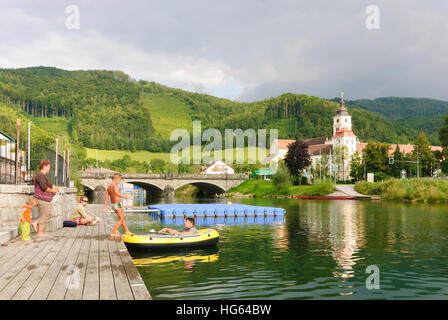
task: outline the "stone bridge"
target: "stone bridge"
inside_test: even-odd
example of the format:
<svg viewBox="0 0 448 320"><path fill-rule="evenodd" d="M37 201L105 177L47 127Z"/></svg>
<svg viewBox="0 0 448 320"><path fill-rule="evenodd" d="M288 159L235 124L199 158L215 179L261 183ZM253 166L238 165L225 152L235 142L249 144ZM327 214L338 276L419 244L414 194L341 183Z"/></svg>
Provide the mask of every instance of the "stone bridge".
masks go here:
<svg viewBox="0 0 448 320"><path fill-rule="evenodd" d="M121 174L122 182L136 185L145 189L147 200L152 197L167 197L174 196L174 191L183 186L189 184L198 187L204 196L208 197L212 197L216 194L223 194L231 188L239 185L249 178L244 174L224 174L220 175L214 174L150 174L125 173ZM87 191L93 195L95 204L104 202L105 190L111 184L113 173L98 173L82 172L80 176L82 184L88 189Z"/></svg>

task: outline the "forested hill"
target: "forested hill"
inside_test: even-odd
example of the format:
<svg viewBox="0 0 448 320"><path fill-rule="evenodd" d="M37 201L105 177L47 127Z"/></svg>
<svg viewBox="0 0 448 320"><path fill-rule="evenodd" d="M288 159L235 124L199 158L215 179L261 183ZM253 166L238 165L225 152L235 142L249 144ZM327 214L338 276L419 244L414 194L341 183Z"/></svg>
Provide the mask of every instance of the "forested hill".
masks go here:
<svg viewBox="0 0 448 320"><path fill-rule="evenodd" d="M229 128L279 129L279 138L290 139L296 138L303 139L322 136L330 136L332 132L333 117L339 107L338 103L312 96L300 94L286 93L280 96L252 103L241 103L204 94L195 93L171 88L152 82L140 81L144 98L148 105L159 106L160 109L167 110L171 108L176 108L177 115L183 113L188 116L190 121L184 121L185 125L191 126L191 120L200 120L203 128L215 128L222 130ZM415 140L419 131L401 126L381 115L367 111L354 108L346 104L352 117L354 131L362 141L371 140L392 143L409 143ZM156 116L155 109L151 109L152 115Z"/></svg>
<svg viewBox="0 0 448 320"><path fill-rule="evenodd" d="M289 93L273 98L251 103L242 103L207 95L172 88L152 82L132 80L129 76L119 71L92 70L86 71L68 71L50 67L33 67L18 69L0 69L0 101L17 112L38 120L51 118L65 125L71 142L87 147L101 149L144 150L167 153L170 149L169 137L172 130L182 127L192 132L192 120L201 120L202 129L215 128L222 130L240 128L244 130L249 128L260 129L279 128L279 138L307 138L332 135L332 118L340 104L313 96ZM412 128L401 125L383 115L353 107L348 101L346 104L353 120L353 129L362 141L370 140L393 143L408 143L414 141L419 132Z"/></svg>
<svg viewBox="0 0 448 320"><path fill-rule="evenodd" d="M142 105L138 86L131 82L125 73L117 71L69 71L48 67L34 67L19 69L0 69L0 95L3 103L17 108L30 115L41 118L60 117L71 119L70 126L70 133L74 142L85 146L109 149L123 148L128 149L149 149L152 142L149 137L156 137L150 117L149 110Z"/></svg>
<svg viewBox="0 0 448 320"><path fill-rule="evenodd" d="M381 114L387 117L396 123L402 126L420 131L424 131L432 144L439 144L438 135L438 129L444 125L444 115L448 113L448 102L439 100L423 98L389 97L384 97L372 100L364 99L346 101L346 103L352 107L361 109ZM336 98L331 101L339 100Z"/></svg>

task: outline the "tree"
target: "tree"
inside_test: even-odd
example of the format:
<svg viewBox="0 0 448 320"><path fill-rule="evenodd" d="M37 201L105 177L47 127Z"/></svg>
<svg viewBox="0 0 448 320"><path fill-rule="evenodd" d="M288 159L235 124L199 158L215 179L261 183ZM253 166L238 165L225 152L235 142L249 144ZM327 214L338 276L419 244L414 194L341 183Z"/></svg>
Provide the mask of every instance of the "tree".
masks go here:
<svg viewBox="0 0 448 320"><path fill-rule="evenodd" d="M153 173L165 173L166 164L164 160L158 159L152 159L150 163L152 170Z"/></svg>
<svg viewBox="0 0 448 320"><path fill-rule="evenodd" d="M382 172L386 174L390 174L390 170L388 162L389 157L388 152L390 145L386 143L376 143L369 141L363 151L363 156L365 160L365 164L367 172L371 172L375 173L378 172Z"/></svg>
<svg viewBox="0 0 448 320"><path fill-rule="evenodd" d="M439 139L441 143L441 145L443 149L442 154L444 155L448 155L448 114L444 116L445 124L445 126L441 127L439 130ZM447 174L448 170L448 158L445 156L443 161L441 163L442 171Z"/></svg>
<svg viewBox="0 0 448 320"><path fill-rule="evenodd" d="M360 154L356 151L355 152L351 157L350 170L350 176L356 181L362 180L364 176L364 166L362 158Z"/></svg>
<svg viewBox="0 0 448 320"><path fill-rule="evenodd" d="M416 162L417 158L417 154L418 152L419 170L419 176L431 176L431 168L434 158L430 148L429 142L424 132L421 132L414 143L416 147L414 147L412 154Z"/></svg>
<svg viewBox="0 0 448 320"><path fill-rule="evenodd" d="M401 163L398 161L402 161L404 160L404 156L402 152L400 151L399 147L398 143L395 148L395 150L392 156L394 159L394 164L389 166L391 166L390 172L393 177L400 178L401 174L401 170L408 167L405 163Z"/></svg>
<svg viewBox="0 0 448 320"><path fill-rule="evenodd" d="M347 146L344 146L338 145L334 147L333 148L333 162L338 165L338 171L343 173L343 180L345 180L347 174L346 172L346 168L345 164L346 160L348 157L348 150Z"/></svg>
<svg viewBox="0 0 448 320"><path fill-rule="evenodd" d="M280 161L278 165L277 171L272 175L272 181L274 185L278 188L286 187L291 185L291 178L289 172L289 171L284 162L285 161Z"/></svg>
<svg viewBox="0 0 448 320"><path fill-rule="evenodd" d="M447 148L448 146L448 114L444 116L445 124L445 126L441 127L439 130L439 138L442 147Z"/></svg>
<svg viewBox="0 0 448 320"><path fill-rule="evenodd" d="M292 176L300 176L305 168L309 167L311 163L310 156L308 152L308 146L304 142L300 140L296 140L296 141L288 145L288 151L284 159L284 161Z"/></svg>

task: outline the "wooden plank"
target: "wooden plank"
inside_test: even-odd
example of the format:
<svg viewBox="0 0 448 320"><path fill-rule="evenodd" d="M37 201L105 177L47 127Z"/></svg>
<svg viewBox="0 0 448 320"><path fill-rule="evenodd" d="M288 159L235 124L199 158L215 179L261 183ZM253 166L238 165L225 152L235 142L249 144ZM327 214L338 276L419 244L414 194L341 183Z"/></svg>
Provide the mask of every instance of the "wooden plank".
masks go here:
<svg viewBox="0 0 448 320"><path fill-rule="evenodd" d="M9 282L6 286L4 286L0 292L0 300L7 300L11 299L33 272L41 263L47 254L50 249L58 244L54 239L48 239L44 246L42 246L39 251L35 248L29 256L33 256L31 260L24 258L24 260L28 261L26 267L22 268L17 271L16 275L13 280ZM12 272L16 271L16 268L14 268L10 271Z"/></svg>
<svg viewBox="0 0 448 320"><path fill-rule="evenodd" d="M85 277L83 294L82 299L85 300L99 300L99 247L98 240L99 232L99 228L95 226L92 236L92 241L90 245L87 263Z"/></svg>
<svg viewBox="0 0 448 320"><path fill-rule="evenodd" d="M111 266L110 253L109 255L108 240L109 236L106 232L105 225L104 223L98 226L100 231L99 242L99 247L100 255L99 259L100 281L100 300L116 300L117 298L115 287L114 279Z"/></svg>
<svg viewBox="0 0 448 320"><path fill-rule="evenodd" d="M42 279L31 296L29 300L44 300L47 298L50 291L58 275L64 261L70 250L77 235L80 230L79 228L63 228L66 229L63 235L65 241L64 244L56 258L50 266Z"/></svg>
<svg viewBox="0 0 448 320"><path fill-rule="evenodd" d="M87 229L87 231L83 238L81 248L76 261L76 265L79 271L79 288L74 287L68 288L65 295L64 300L81 300L83 293L84 288L86 271L90 246L94 233L95 229L96 228L92 227Z"/></svg>
<svg viewBox="0 0 448 320"><path fill-rule="evenodd" d="M127 249L122 240L110 240L110 244L115 244L115 247L111 246L113 250L114 254L112 255L116 261L121 260L121 267L124 269L125 273L122 273L122 277L126 275L127 281L127 285L122 285L123 278L119 278L120 282L119 288L123 288L123 291L117 288L117 296L121 295L122 296L126 297L126 299L132 299L129 294L129 291L126 292L126 286L131 288L133 299L144 300L150 300L151 297L137 269L133 263L129 253ZM109 230L107 228L112 229L115 223L116 223L113 218L113 215L109 214L105 214L101 210L98 214L102 219L106 221L107 225L105 230ZM120 273L120 269L118 269L116 273Z"/></svg>
<svg viewBox="0 0 448 320"><path fill-rule="evenodd" d="M20 248L25 245L28 244L32 243L34 239L31 241L21 241L20 238L15 238L8 242L7 241L7 246L0 246L0 266L5 262L8 260L8 255L9 257L14 250L17 254L17 250L21 250ZM15 240L15 242L11 243L12 240Z"/></svg>
<svg viewBox="0 0 448 320"><path fill-rule="evenodd" d="M53 246L47 248L47 254L41 262L26 281L11 299L15 300L27 300L32 294L42 279L49 267L52 263L62 247L65 242L65 230L61 230L56 231L60 234L56 237L57 232L52 239Z"/></svg>
<svg viewBox="0 0 448 320"><path fill-rule="evenodd" d="M32 242L27 242L25 246L21 246L22 250L21 250L14 255L10 257L6 263L1 266L0 271L0 291L10 282L15 280L14 279L17 275L22 269L27 267L28 263L33 259L36 254L45 249L46 246L51 244L53 242L48 238Z"/></svg>
<svg viewBox="0 0 448 320"><path fill-rule="evenodd" d="M131 286L135 301L136 300L151 300L151 297L136 267L133 263L128 251L123 241L117 241L117 247L119 251L120 256Z"/></svg>
<svg viewBox="0 0 448 320"><path fill-rule="evenodd" d="M75 269L77 268L75 264L81 247L83 237L86 233L88 228L95 228L88 226L77 226L80 230L75 239L72 247L62 266L60 271L48 295L47 300L60 300L64 299L66 292L67 288L67 282L74 274L75 278L72 278L74 282L69 283L69 287L77 287L80 285L79 280L79 270Z"/></svg>
<svg viewBox="0 0 448 320"><path fill-rule="evenodd" d="M107 236L107 242L109 254L115 286L116 295L118 300L130 300L134 299L131 287L127 277L127 275L121 260L115 240L111 240L109 236L112 229L115 223L113 217L110 213L106 214L102 211L103 207L102 206L94 209L94 213L102 219L103 223L104 232Z"/></svg>
<svg viewBox="0 0 448 320"><path fill-rule="evenodd" d="M9 243L7 247L0 247L3 254L0 259L0 273L4 264L9 263L10 259L17 256L17 254L32 247L43 240L39 239L34 239L31 241L26 242L24 241L17 241L14 243Z"/></svg>
<svg viewBox="0 0 448 320"><path fill-rule="evenodd" d="M117 300L133 300L134 298L130 284L118 250L118 248L115 240L108 239L108 245L114 278L116 288Z"/></svg>

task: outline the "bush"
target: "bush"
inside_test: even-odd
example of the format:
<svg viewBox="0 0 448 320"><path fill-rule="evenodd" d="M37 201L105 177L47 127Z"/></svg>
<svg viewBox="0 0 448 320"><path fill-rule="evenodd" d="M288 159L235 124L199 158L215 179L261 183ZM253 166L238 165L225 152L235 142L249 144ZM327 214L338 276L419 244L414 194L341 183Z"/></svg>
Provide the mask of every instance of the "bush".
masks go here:
<svg viewBox="0 0 448 320"><path fill-rule="evenodd" d="M280 162L277 171L273 174L272 179L273 185L280 189L281 188L291 186L291 177L289 173L289 171L285 164L282 162Z"/></svg>
<svg viewBox="0 0 448 320"><path fill-rule="evenodd" d="M388 177L388 175L383 172L376 172L374 175L374 180L375 182L382 181L386 180Z"/></svg>
<svg viewBox="0 0 448 320"><path fill-rule="evenodd" d="M421 179L400 180L398 179L389 179L383 182L367 183L369 182L360 182L355 185L355 190L363 194L370 195L380 195L387 200L406 200L415 202L419 201L432 202L444 202L448 201L448 181L443 180Z"/></svg>
<svg viewBox="0 0 448 320"><path fill-rule="evenodd" d="M301 184L303 185L308 183L308 181L307 177L303 176L301 178Z"/></svg>

